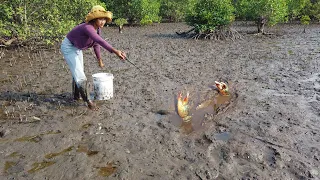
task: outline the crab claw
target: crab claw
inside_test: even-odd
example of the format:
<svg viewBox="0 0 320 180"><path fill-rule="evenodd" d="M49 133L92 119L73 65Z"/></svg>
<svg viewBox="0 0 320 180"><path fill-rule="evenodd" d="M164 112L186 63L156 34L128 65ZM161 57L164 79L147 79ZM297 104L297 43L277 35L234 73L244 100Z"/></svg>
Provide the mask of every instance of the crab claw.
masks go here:
<svg viewBox="0 0 320 180"><path fill-rule="evenodd" d="M215 84L218 89L220 94L224 96L229 96L230 95L229 92L228 86L223 82L221 82L215 81Z"/></svg>
<svg viewBox="0 0 320 180"><path fill-rule="evenodd" d="M181 118L184 118L188 116L189 107L188 104L189 93L187 93L186 97L182 99L182 95L181 92L179 92L177 102L177 107L178 113Z"/></svg>
<svg viewBox="0 0 320 180"><path fill-rule="evenodd" d="M184 104L187 104L188 102L189 96L189 92L187 92L187 94L183 101Z"/></svg>

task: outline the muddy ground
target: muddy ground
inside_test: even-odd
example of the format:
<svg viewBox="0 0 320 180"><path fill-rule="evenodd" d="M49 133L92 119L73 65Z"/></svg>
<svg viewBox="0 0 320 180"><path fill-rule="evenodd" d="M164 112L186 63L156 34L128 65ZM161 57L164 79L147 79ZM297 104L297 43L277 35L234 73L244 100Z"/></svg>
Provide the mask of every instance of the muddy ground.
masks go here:
<svg viewBox="0 0 320 180"><path fill-rule="evenodd" d="M231 41L192 40L177 36L175 31L187 31L190 27L183 24L157 24L147 27L126 27L121 35L115 27L105 27L103 36L115 47L124 50L132 62L136 64L142 71L127 63L123 63L113 54L103 51L102 55L106 68L100 69L91 51L84 51L86 73L90 83L90 90L93 90L91 74L102 72L108 72L114 74L114 97L106 101L95 101L100 107L99 111L90 111L83 102L73 102L71 95L71 76L59 50L50 50L30 51L23 48L1 49L0 71L0 175L0 179L106 179L193 179L320 179L320 34L319 25L309 25L304 33L301 25L280 25L266 30L274 35L263 36L251 34L257 29L249 24L238 24L232 27L242 35L242 39ZM183 122L176 113L176 99L179 91L190 92L190 114L192 118L190 122ZM231 95L228 99L221 99L214 86L214 81L223 81L228 83ZM211 101L204 108L196 110L197 105Z"/></svg>

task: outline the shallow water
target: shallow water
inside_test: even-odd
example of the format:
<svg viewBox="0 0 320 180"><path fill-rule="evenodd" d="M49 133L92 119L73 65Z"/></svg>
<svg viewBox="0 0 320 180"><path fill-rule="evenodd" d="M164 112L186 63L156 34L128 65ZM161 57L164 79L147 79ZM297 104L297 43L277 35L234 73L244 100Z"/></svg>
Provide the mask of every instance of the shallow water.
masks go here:
<svg viewBox="0 0 320 180"><path fill-rule="evenodd" d="M177 111L169 116L169 121L175 125L175 126L180 127L181 131L186 134L189 134L195 131L201 130L203 128L203 124L206 120L206 116L210 116L211 115L213 116L219 112L218 108L222 106L223 105L229 104L231 99L233 95L227 96L223 96L219 94L217 94L212 98L206 99L202 102L201 103L199 99L197 99L198 103L194 103L197 105L193 107L190 107L189 116L191 116L188 120L187 122L178 115ZM199 98L199 95L195 96Z"/></svg>
<svg viewBox="0 0 320 180"><path fill-rule="evenodd" d="M218 140L227 141L231 138L231 134L228 132L221 132L223 133L219 133L215 135L215 138Z"/></svg>

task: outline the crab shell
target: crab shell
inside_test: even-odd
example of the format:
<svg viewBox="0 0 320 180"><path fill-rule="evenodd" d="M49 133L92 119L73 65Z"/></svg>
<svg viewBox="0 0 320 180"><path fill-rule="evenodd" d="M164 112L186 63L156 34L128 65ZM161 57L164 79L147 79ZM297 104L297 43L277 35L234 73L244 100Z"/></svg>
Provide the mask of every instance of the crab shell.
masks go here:
<svg viewBox="0 0 320 180"><path fill-rule="evenodd" d="M227 85L223 82L221 82L215 81L215 84L219 91L221 95L225 96L229 96L230 94L229 93L229 89Z"/></svg>

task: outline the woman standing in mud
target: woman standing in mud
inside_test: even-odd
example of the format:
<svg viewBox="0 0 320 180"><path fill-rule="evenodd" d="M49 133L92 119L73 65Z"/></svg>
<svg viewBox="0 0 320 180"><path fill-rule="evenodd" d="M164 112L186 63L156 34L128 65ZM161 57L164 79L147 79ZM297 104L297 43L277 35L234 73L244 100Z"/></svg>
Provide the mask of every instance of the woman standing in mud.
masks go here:
<svg viewBox="0 0 320 180"><path fill-rule="evenodd" d="M92 8L90 12L86 15L85 23L80 24L73 28L66 36L61 45L61 51L68 65L72 75L73 79L73 95L75 100L79 100L81 95L82 99L87 103L89 108L93 110L97 109L96 105L89 99L87 88L87 79L84 72L83 54L82 51L91 47L93 47L97 59L100 67L104 67L101 57L100 50L100 45L111 53L115 53L120 59L125 60L127 55L123 52L114 48L100 36L101 29L105 24L107 22L112 22L112 14L110 11L106 11L102 6L97 5Z"/></svg>

